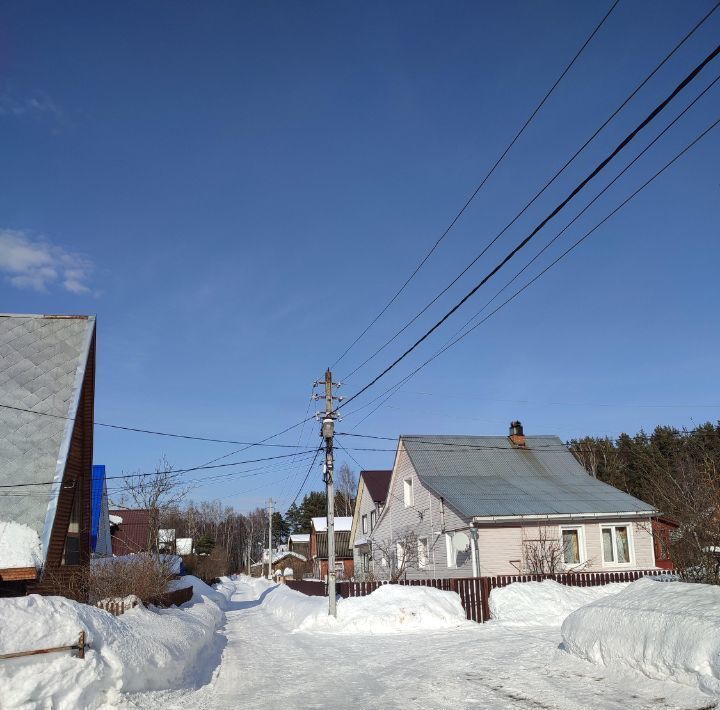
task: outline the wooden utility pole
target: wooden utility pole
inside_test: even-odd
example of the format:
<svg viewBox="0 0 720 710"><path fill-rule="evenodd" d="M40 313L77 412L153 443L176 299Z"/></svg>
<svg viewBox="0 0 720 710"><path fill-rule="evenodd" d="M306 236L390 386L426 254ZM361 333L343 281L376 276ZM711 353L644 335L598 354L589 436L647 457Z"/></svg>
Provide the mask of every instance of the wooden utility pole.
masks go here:
<svg viewBox="0 0 720 710"><path fill-rule="evenodd" d="M336 617L336 583L335 560L334 513L334 454L333 450L335 414L333 404L333 390L332 373L328 367L325 374L325 415L322 422L322 436L325 442L325 477L327 497L327 533L328 563L327 584L329 603L329 615Z"/></svg>
<svg viewBox="0 0 720 710"><path fill-rule="evenodd" d="M273 507L273 503L272 499L269 499L268 504L269 528L269 535L268 542L269 540L268 551L268 579L272 580L273 576L272 569L272 527Z"/></svg>

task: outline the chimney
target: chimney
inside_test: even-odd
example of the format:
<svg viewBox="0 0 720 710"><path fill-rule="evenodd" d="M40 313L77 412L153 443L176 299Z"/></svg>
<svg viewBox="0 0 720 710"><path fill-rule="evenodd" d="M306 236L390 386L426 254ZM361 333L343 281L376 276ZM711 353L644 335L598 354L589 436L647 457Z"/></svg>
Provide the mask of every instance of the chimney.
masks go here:
<svg viewBox="0 0 720 710"><path fill-rule="evenodd" d="M510 425L510 429L509 438L512 444L515 446L524 448L526 445L525 438L522 425L520 421L513 421Z"/></svg>

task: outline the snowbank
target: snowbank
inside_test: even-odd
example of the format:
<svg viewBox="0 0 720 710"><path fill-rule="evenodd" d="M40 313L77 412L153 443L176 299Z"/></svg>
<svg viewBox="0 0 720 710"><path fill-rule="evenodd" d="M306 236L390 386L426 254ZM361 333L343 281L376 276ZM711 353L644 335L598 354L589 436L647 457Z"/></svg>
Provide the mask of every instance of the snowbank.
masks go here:
<svg viewBox="0 0 720 710"><path fill-rule="evenodd" d="M635 668L651 678L672 680L688 685L695 685L706 692L720 695L720 587L678 582L659 582L645 577L631 584L619 594L597 601L574 612L563 623L561 631L565 649L588 661L604 664L618 663Z"/></svg>
<svg viewBox="0 0 720 710"><path fill-rule="evenodd" d="M223 608L233 585L225 579L216 591L195 577L185 577L183 581L194 585L193 599L181 608L149 609L139 606L116 618L100 609L61 598L33 595L18 598L0 599L0 654L76 643L80 630L85 630L89 648L83 661L68 652L2 661L0 668L0 695L2 708L52 708L56 710L97 707L106 701L116 699L119 692L137 691L192 686L208 673L208 664L216 661L217 627L224 622Z"/></svg>
<svg viewBox="0 0 720 710"><path fill-rule="evenodd" d="M383 585L366 597L354 597L337 600L337 619L328 616L328 601L326 597L306 596L281 584L265 595L263 601L264 607L294 630L301 631L317 631L333 633L358 633L379 634L453 627L468 623L458 595L428 587L395 585Z"/></svg>
<svg viewBox="0 0 720 710"><path fill-rule="evenodd" d="M560 626L568 615L577 609L599 599L616 594L626 587L627 583L617 583L593 587L572 587L561 584L553 580L545 580L541 582L530 582L514 583L491 591L489 604L492 619L507 625L529 626Z"/></svg>
<svg viewBox="0 0 720 710"><path fill-rule="evenodd" d="M0 521L0 569L24 567L39 567L42 563L42 558L40 542L38 534L35 530L26 525L10 521Z"/></svg>

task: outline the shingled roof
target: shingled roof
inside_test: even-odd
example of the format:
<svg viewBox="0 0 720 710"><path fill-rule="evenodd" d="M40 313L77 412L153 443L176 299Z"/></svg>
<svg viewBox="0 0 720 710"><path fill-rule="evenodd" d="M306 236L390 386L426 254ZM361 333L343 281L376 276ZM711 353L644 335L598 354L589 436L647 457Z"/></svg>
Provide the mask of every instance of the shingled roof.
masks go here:
<svg viewBox="0 0 720 710"><path fill-rule="evenodd" d="M41 484L18 488L17 492L32 491L32 495L0 495L0 523L22 526L36 534L41 544L39 564L46 555L62 478L64 474L75 415L78 409L80 394L95 326L95 317L79 316L74 317L0 314L0 425L0 485ZM5 566L0 558L0 569Z"/></svg>
<svg viewBox="0 0 720 710"><path fill-rule="evenodd" d="M526 436L524 447L514 446L507 437L469 436L405 435L401 440L415 470L423 483L464 516L483 518L520 516L597 515L605 513L653 513L652 506L590 476L557 436Z"/></svg>

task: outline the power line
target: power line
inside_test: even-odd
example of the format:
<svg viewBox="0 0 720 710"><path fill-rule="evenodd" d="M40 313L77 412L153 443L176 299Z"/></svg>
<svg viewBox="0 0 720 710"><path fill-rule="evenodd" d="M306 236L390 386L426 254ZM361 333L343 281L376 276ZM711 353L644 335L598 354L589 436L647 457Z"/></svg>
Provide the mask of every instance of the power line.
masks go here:
<svg viewBox="0 0 720 710"><path fill-rule="evenodd" d="M449 318L507 263L532 240L541 229L552 219L593 179L623 150L632 142L639 132L652 122L667 106L720 52L719 44L677 85L673 91L650 112L616 147L606 158L602 161L535 227L531 233L520 242L478 283L436 323L388 366L367 384L340 405L338 410L366 391L395 367L422 343Z"/></svg>
<svg viewBox="0 0 720 710"><path fill-rule="evenodd" d="M403 385L434 360L459 342L511 302L576 248L601 226L632 200L658 177L711 131L720 123L720 118L702 132L679 152L650 178L638 188L599 222L581 237L545 268L471 328L448 343L404 377L368 403L345 415L349 416L381 399L386 398L357 424L364 421L388 401Z"/></svg>
<svg viewBox="0 0 720 710"><path fill-rule="evenodd" d="M288 444L265 444L264 442L301 425L313 417L308 417L300 422L260 442L251 442L214 438L144 429L136 427L93 421L94 426L104 427L113 429L159 436L216 443L223 443L248 446L267 446L279 448L300 448L299 446ZM0 403L0 408L25 413L71 421L75 421L76 417L72 417Z"/></svg>
<svg viewBox="0 0 720 710"><path fill-rule="evenodd" d="M312 470L316 463L318 457L323 448L322 446L319 446L316 451L313 459L307 471L299 489L290 505L292 506L296 502L302 491L307 481Z"/></svg>
<svg viewBox="0 0 720 710"><path fill-rule="evenodd" d="M569 63L564 69L498 158L440 236L421 260L418 265L389 301L362 332L355 339L332 365L331 370L340 362L382 316L403 292L455 225L519 139L540 110L575 63L600 29L618 4L620 0L615 0L608 11L596 26Z"/></svg>
<svg viewBox="0 0 720 710"><path fill-rule="evenodd" d="M555 181L599 134L622 110L680 48L709 18L720 6L718 1L671 50L635 88L610 115L561 167L505 226L452 281L384 343L343 378L346 381L372 360L389 345L393 342L459 281L485 254L505 233L545 192Z"/></svg>
<svg viewBox="0 0 720 710"><path fill-rule="evenodd" d="M288 457L297 456L297 452L283 454L255 459L219 464L196 466L183 469L169 469L151 472L140 472L136 473L111 476L106 476L105 480L124 479L140 478L149 476L166 475L179 475L195 471L228 467L279 459L290 458ZM63 481L41 481L39 482L23 482L11 484L4 484L0 485L0 489L31 486L60 484ZM312 449L301 453L313 453Z"/></svg>

